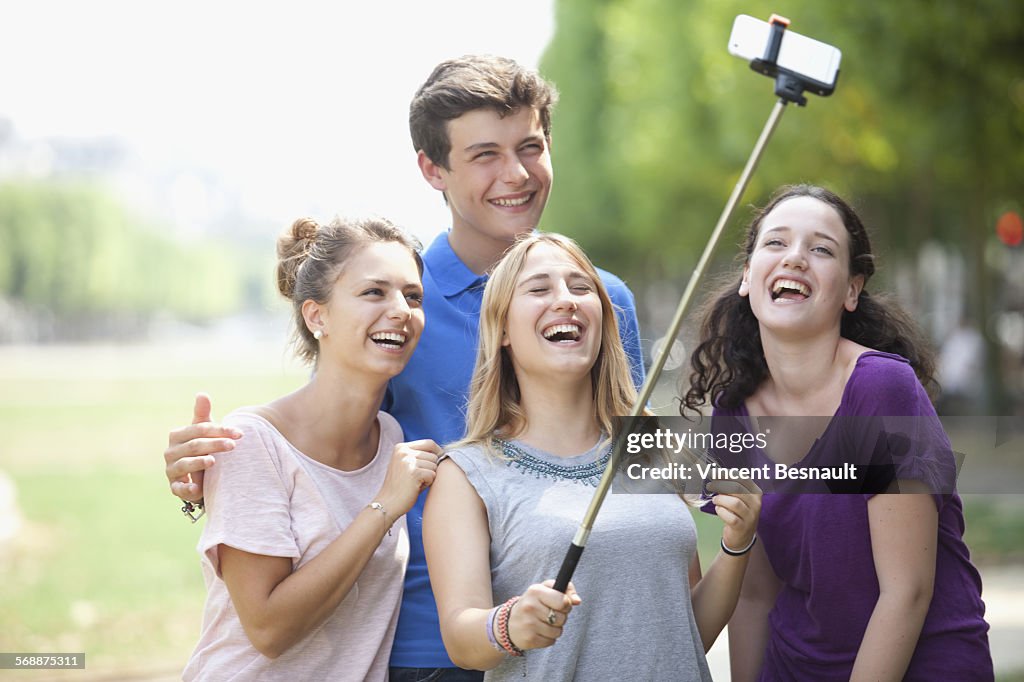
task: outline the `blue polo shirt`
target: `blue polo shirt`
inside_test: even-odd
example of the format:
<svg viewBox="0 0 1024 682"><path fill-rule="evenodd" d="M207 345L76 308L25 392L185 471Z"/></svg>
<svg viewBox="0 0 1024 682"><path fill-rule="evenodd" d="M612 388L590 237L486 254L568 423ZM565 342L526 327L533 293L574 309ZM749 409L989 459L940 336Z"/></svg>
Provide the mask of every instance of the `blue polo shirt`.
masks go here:
<svg viewBox="0 0 1024 682"><path fill-rule="evenodd" d="M486 277L473 273L458 257L449 245L446 233L441 233L423 254L424 270L423 274L425 327L418 345L405 369L389 383L383 409L396 418L402 427L406 440L430 438L443 445L462 437L465 426L465 409L476 356L479 317ZM445 652L440 633L438 613L429 582L422 538L422 517L427 491L423 492L407 515L410 552L399 619L390 662L391 666L422 668L455 667ZM641 386L644 375L638 324L632 292L618 277L602 270L597 270L617 310L620 333L632 367L634 384Z"/></svg>

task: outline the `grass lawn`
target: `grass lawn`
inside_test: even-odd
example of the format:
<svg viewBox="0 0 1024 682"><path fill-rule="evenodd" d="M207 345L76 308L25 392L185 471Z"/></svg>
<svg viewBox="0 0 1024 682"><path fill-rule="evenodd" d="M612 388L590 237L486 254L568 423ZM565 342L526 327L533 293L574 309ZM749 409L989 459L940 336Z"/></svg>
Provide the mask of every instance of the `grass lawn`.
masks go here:
<svg viewBox="0 0 1024 682"><path fill-rule="evenodd" d="M201 528L186 521L168 491L161 458L169 428L189 422L194 392L205 389L214 397L215 415L221 416L234 407L266 401L301 386L309 372L289 359L283 342L261 343L245 338L219 345L208 342L161 347L0 347L0 470L14 481L24 525L14 540L0 545L0 652L86 652L88 669L94 673L147 669L178 675L197 639L205 593L195 547ZM1021 561L1024 533L1021 496L967 496L968 540L975 556L984 562ZM715 556L722 527L715 517L696 512L703 566ZM560 557L565 548L551 549Z"/></svg>
<svg viewBox="0 0 1024 682"><path fill-rule="evenodd" d="M30 348L0 348L0 469L13 480L24 525L18 536L0 549L0 652L86 652L88 670L161 669L179 673L198 637L205 591L195 547L202 524L189 525L167 488L161 457L169 428L189 422L194 392L202 389L212 394L217 416L239 405L263 402L300 386L308 371L286 359L282 344L235 353L228 345L210 352L209 346Z"/></svg>

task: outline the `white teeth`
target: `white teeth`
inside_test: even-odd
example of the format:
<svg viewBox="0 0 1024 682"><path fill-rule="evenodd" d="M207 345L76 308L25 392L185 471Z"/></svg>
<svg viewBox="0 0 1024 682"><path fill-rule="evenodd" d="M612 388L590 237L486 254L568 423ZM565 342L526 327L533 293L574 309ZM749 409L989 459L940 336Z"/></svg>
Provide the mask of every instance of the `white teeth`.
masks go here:
<svg viewBox="0 0 1024 682"><path fill-rule="evenodd" d="M579 338L581 331L580 326L576 324L557 324L559 325L554 325L544 330L543 334L546 339L550 339L556 335L561 334L570 334L574 340Z"/></svg>
<svg viewBox="0 0 1024 682"><path fill-rule="evenodd" d="M772 291L773 294L778 294L783 289L790 289L798 292L805 296L809 297L811 293L810 289L805 285L795 280L781 279L776 280L773 286Z"/></svg>
<svg viewBox="0 0 1024 682"><path fill-rule="evenodd" d="M492 203L505 207L513 207L520 206L528 202L533 194L529 194L520 198L516 199L499 198L491 200Z"/></svg>
<svg viewBox="0 0 1024 682"><path fill-rule="evenodd" d="M378 332L370 335L371 339L376 342L385 342L389 345L396 344L400 346L405 344L406 338L404 334L396 332Z"/></svg>

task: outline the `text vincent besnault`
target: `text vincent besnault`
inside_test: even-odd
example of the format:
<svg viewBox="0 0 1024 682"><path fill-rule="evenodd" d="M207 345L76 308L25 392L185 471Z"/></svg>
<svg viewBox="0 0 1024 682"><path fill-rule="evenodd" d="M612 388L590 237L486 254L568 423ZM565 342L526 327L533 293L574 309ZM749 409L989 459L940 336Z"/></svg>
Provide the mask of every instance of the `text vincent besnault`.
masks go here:
<svg viewBox="0 0 1024 682"><path fill-rule="evenodd" d="M855 480L857 476L857 466L850 463L835 467L791 467L785 464L775 463L773 478L771 467L767 464L757 467L724 467L711 462L692 466L674 463L661 467L653 467L634 463L627 466L626 473L631 480L692 480L695 468L697 477L705 481L747 479L756 480Z"/></svg>

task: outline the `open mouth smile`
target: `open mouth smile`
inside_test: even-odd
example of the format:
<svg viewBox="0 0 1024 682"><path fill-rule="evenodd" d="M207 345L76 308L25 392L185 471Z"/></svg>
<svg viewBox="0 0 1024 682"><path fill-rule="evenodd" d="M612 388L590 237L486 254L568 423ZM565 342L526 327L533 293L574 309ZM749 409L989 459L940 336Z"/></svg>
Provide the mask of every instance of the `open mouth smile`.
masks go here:
<svg viewBox="0 0 1024 682"><path fill-rule="evenodd" d="M545 339L553 343L565 344L569 344L578 342L582 335L582 327L576 323L558 323L545 328L542 333Z"/></svg>
<svg viewBox="0 0 1024 682"><path fill-rule="evenodd" d="M796 280L785 278L777 278L771 288L771 298L773 302L781 300L798 302L803 301L809 298L811 294L811 290L809 286Z"/></svg>
<svg viewBox="0 0 1024 682"><path fill-rule="evenodd" d="M395 351L400 350L407 344L407 336L404 332L390 331L385 332L377 332L370 334L370 338L377 346L387 350Z"/></svg>
<svg viewBox="0 0 1024 682"><path fill-rule="evenodd" d="M517 208L526 205L533 199L535 192L529 192L519 196L509 197L501 197L489 200L489 203L496 206L506 208Z"/></svg>

